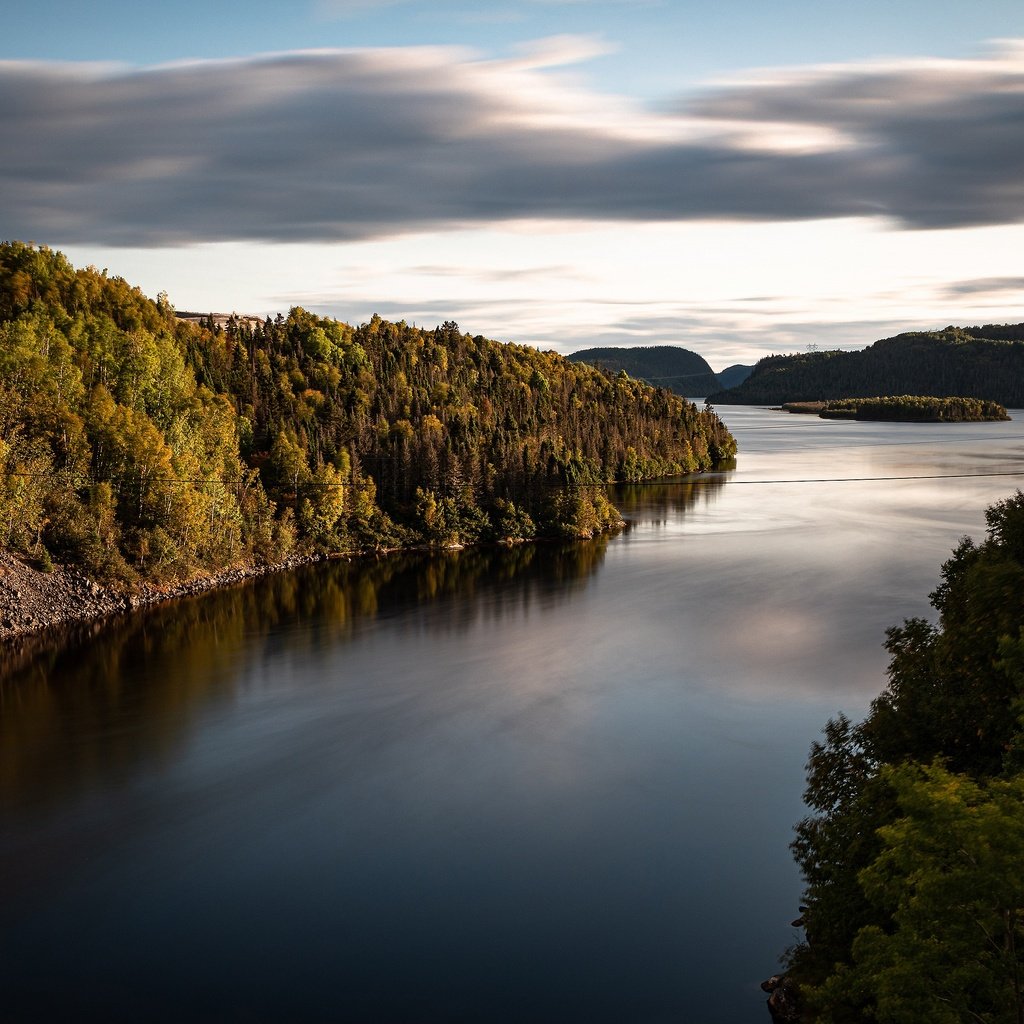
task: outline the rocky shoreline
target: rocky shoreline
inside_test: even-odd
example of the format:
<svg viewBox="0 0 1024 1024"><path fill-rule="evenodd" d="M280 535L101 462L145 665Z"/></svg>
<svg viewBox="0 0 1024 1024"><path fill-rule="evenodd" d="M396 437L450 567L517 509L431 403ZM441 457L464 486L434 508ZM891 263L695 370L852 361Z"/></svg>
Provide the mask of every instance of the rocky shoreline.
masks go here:
<svg viewBox="0 0 1024 1024"><path fill-rule="evenodd" d="M460 550L465 545L451 544L437 549L426 545L348 553L341 556L314 554L294 554L278 563L243 564L162 587L143 583L136 589L107 587L96 582L75 567L55 565L49 573L42 571L12 552L0 548L0 643L30 636L52 627L92 622L177 598L182 598L335 557L353 558L372 557L403 551ZM604 532L616 532L629 526L625 520L619 520ZM531 541L502 541L498 544L541 543L554 538L538 538Z"/></svg>
<svg viewBox="0 0 1024 1024"><path fill-rule="evenodd" d="M50 572L43 572L8 551L0 551L0 641L8 641L33 634L51 627L96 620L177 598L189 596L319 560L321 556L311 555L293 556L279 563L240 565L164 587L144 585L137 590L116 589L100 585L73 567L57 566Z"/></svg>

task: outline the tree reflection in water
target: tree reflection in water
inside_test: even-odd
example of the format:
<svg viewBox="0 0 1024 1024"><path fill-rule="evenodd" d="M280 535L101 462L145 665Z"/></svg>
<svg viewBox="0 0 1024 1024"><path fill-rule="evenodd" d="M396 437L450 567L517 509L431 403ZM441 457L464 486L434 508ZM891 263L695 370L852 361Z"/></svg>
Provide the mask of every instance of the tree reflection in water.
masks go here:
<svg viewBox="0 0 1024 1024"><path fill-rule="evenodd" d="M610 537L583 542L471 549L439 553L399 554L366 561L320 563L222 590L173 602L104 623L46 632L7 650L0 679L0 807L37 809L130 776L137 765L172 760L194 715L212 702L232 701L247 664L284 646L298 660L313 650L344 642L361 623L378 616L418 616L435 629L466 629L483 614L492 619L533 605L568 600L600 568ZM440 602L449 602L444 615L423 615Z"/></svg>

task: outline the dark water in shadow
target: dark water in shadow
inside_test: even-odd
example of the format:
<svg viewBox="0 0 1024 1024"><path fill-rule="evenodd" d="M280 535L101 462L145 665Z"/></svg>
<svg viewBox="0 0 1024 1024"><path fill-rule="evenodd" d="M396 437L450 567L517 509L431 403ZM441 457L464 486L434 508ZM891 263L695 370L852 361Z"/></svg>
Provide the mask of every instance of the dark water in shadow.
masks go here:
<svg viewBox="0 0 1024 1024"><path fill-rule="evenodd" d="M10 656L0 684L0 967L4 1020L476 1022L734 1022L767 1020L759 985L789 941L800 885L786 849L800 806L805 751L830 713L861 714L884 681L883 629L909 615L923 614L941 562L962 532L981 533L985 505L1011 491L1022 478L964 476L1024 468L1023 422L958 426L853 424L739 409L724 412L744 451L735 472L623 489L615 499L633 524L622 536L574 546L541 545L319 566L165 607L83 635L51 636Z"/></svg>

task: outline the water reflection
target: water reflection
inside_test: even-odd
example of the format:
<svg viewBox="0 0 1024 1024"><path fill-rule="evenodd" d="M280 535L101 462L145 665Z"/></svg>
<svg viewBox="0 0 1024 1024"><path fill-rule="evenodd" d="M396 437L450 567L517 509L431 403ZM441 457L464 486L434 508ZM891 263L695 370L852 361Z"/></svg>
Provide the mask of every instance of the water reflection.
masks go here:
<svg viewBox="0 0 1024 1024"><path fill-rule="evenodd" d="M208 704L232 700L247 666L285 643L295 659L349 639L362 620L399 615L443 633L470 629L482 617L494 620L570 600L602 565L610 538L606 536L582 543L555 543L475 548L452 552L399 554L374 560L323 563L162 606L112 621L51 631L10 645L0 665L0 806L39 808L127 775L139 762L173 760L193 715ZM710 501L724 481L707 477L618 488L613 497L633 523L656 523Z"/></svg>
<svg viewBox="0 0 1024 1024"><path fill-rule="evenodd" d="M622 485L614 489L611 498L626 520L634 526L665 525L671 520L681 518L694 509L707 509L719 496L736 464L734 460L713 473L696 474L630 485Z"/></svg>
<svg viewBox="0 0 1024 1024"><path fill-rule="evenodd" d="M429 622L431 629L446 632L470 629L481 616L496 619L570 599L602 565L609 537L584 543L533 545L392 556L373 561L322 563L194 598L184 599L98 626L82 626L29 638L8 649L0 678L0 807L40 808L126 777L142 762L165 762L175 757L191 720L207 705L232 700L249 666L286 645L291 658L300 659L350 638L362 620L397 615Z"/></svg>

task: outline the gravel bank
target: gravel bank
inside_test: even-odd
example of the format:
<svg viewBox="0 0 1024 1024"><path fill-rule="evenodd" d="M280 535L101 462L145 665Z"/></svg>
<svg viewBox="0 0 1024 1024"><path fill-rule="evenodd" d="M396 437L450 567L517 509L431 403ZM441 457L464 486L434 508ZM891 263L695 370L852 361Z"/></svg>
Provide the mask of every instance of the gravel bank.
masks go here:
<svg viewBox="0 0 1024 1024"><path fill-rule="evenodd" d="M76 569L58 566L50 573L41 572L9 552L0 551L0 641L27 635L56 625L97 619L113 614L126 612L169 599L191 595L284 569L292 568L316 560L316 556L295 556L279 564L234 567L215 574L164 587L145 586L133 592L104 587L94 582Z"/></svg>

